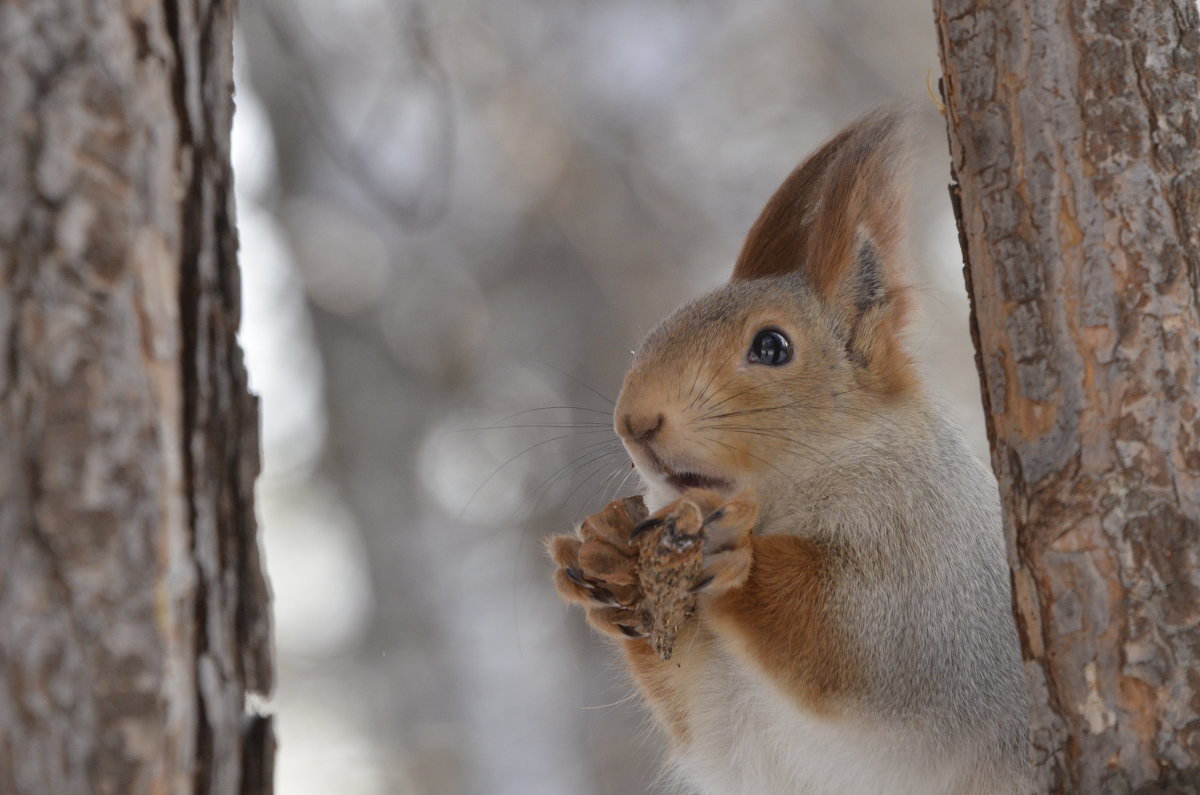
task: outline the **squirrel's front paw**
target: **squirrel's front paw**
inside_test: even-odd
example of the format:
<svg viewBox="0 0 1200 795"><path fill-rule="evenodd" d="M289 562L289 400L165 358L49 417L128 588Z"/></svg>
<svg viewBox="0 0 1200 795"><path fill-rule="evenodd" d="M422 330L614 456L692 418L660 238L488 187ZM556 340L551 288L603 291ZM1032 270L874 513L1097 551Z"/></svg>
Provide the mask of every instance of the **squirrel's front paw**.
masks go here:
<svg viewBox="0 0 1200 795"><path fill-rule="evenodd" d="M744 491L728 500L717 492L696 489L684 493L680 499L659 513L669 516L694 506L700 511L703 554L700 573L691 588L694 593L713 596L743 585L749 575L752 560L751 533L759 514L758 502L752 492Z"/></svg>
<svg viewBox="0 0 1200 795"><path fill-rule="evenodd" d="M640 496L615 500L598 513L586 518L574 535L563 534L550 537L547 548L556 565L555 584L563 599L585 607L588 623L602 633L616 638L641 638L647 633L638 609L643 595L638 584L638 551L629 538L631 531L646 519L647 511Z"/></svg>

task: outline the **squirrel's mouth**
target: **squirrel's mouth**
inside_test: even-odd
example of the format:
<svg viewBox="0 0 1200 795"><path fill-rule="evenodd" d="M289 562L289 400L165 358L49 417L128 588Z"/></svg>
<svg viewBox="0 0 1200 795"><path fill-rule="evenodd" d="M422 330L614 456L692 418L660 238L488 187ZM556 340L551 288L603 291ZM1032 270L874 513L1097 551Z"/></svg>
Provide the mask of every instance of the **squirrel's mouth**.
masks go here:
<svg viewBox="0 0 1200 795"><path fill-rule="evenodd" d="M680 492L691 489L706 489L718 491L727 491L733 485L727 481L693 472L686 472L678 473L664 472L667 483Z"/></svg>
<svg viewBox="0 0 1200 795"><path fill-rule="evenodd" d="M690 489L705 489L726 492L732 490L733 485L731 481L693 471L679 471L671 469L658 457L652 449L646 449L653 471L657 474L672 488L679 492L683 492Z"/></svg>

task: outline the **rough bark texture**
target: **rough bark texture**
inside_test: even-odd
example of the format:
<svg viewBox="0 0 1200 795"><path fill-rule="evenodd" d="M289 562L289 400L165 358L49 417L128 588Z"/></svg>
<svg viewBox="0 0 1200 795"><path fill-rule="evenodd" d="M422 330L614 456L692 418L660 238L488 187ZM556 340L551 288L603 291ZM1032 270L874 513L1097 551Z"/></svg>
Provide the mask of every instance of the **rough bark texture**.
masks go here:
<svg viewBox="0 0 1200 795"><path fill-rule="evenodd" d="M248 392L236 338L239 301L229 144L232 103L232 3L221 0L91 0L0 3L0 793L269 793L273 739L269 720L246 713L246 692L270 690L267 594L258 556L251 487L258 470L257 404Z"/></svg>
<svg viewBox="0 0 1200 795"><path fill-rule="evenodd" d="M982 0L935 0L956 195L993 456L1006 510L1016 614L1024 645L1031 696L1034 755L1046 790L1094 793L1200 791L1200 377L1200 37L1194 0L1077 0L999 3Z"/></svg>

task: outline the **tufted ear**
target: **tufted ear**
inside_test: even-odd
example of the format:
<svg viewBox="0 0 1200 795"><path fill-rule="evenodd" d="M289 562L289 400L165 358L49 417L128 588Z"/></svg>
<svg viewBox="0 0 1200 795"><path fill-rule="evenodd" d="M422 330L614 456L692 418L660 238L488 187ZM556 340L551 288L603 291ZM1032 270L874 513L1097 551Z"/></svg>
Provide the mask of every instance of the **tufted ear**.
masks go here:
<svg viewBox="0 0 1200 795"><path fill-rule="evenodd" d="M905 320L907 301L902 281L907 252L906 227L907 161L906 152L907 124L903 114L892 109L873 112L847 127L794 170L769 201L750 231L731 277L735 281L797 273L832 310L852 358L865 365L877 357L899 352L895 339Z"/></svg>

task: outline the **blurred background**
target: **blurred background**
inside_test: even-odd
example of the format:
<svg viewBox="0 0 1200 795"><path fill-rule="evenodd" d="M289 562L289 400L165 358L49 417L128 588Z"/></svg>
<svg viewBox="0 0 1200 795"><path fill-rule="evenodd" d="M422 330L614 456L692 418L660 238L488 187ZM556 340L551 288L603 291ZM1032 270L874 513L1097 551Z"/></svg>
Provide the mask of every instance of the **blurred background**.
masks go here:
<svg viewBox="0 0 1200 795"><path fill-rule="evenodd" d="M916 118L912 229L921 312L911 342L981 454L986 452L957 241L946 193L948 162L943 122L926 88L938 75L933 20L928 0L747 0L731 3L631 0L543 3L526 0L257 0L241 4L234 144L245 302L244 336L253 387L263 398L265 470L257 487L265 552L275 596L278 686L273 702L280 738L276 785L281 795L473 794L623 795L664 791L657 778L662 746L609 648L555 598L541 541L635 487L611 429L609 412L632 348L670 309L723 281L759 208L795 164L837 128L883 102L907 101Z"/></svg>

